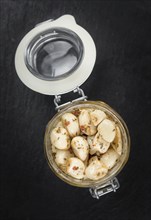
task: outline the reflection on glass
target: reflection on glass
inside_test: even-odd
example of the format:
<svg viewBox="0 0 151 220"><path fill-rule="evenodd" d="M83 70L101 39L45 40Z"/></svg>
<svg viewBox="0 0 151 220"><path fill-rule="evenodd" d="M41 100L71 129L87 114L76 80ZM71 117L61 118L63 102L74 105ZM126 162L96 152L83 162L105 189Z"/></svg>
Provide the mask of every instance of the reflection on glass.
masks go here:
<svg viewBox="0 0 151 220"><path fill-rule="evenodd" d="M71 43L66 41L60 40L56 41L53 41L44 45L39 51L37 55L36 65L37 67L38 72L45 76L49 77L49 76L53 77L57 77L65 73L70 71L76 64L78 60L78 52Z"/></svg>
<svg viewBox="0 0 151 220"><path fill-rule="evenodd" d="M73 32L69 30L65 29L51 29L46 32L40 34L33 39L28 46L26 53L26 64L29 70L36 76L44 80L56 80L61 79L68 76L74 72L74 71L79 65L82 59L83 53L83 45L79 37Z"/></svg>

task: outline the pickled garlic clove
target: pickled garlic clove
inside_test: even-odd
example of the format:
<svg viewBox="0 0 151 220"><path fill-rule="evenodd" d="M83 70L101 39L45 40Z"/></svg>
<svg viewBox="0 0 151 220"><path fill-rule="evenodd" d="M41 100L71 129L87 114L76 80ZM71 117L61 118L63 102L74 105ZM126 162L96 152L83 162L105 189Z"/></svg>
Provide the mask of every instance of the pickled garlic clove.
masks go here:
<svg viewBox="0 0 151 220"><path fill-rule="evenodd" d="M82 109L79 116L79 122L80 126L89 125L91 123L89 114L88 110L84 109Z"/></svg>
<svg viewBox="0 0 151 220"><path fill-rule="evenodd" d="M105 153L108 149L110 145L110 143L104 140L100 134L99 135L99 131L95 136L93 140L93 143L91 147L90 148L90 154L92 155L96 153L97 152L99 152L101 154Z"/></svg>
<svg viewBox="0 0 151 220"><path fill-rule="evenodd" d="M66 129L65 128L57 127L59 128L54 128L51 133L50 137L52 145L58 149L65 150L69 149L70 147L70 140L69 135Z"/></svg>
<svg viewBox="0 0 151 220"><path fill-rule="evenodd" d="M108 119L104 119L99 125L98 127L98 131L99 133L105 141L110 142L110 143L114 140L116 132L115 131L115 123L112 121Z"/></svg>
<svg viewBox="0 0 151 220"><path fill-rule="evenodd" d="M118 126L116 126L116 135L114 140L112 144L113 149L120 155L122 154L122 141L121 132Z"/></svg>
<svg viewBox="0 0 151 220"><path fill-rule="evenodd" d="M102 111L100 110L95 109L97 110L93 110L95 111L90 112L90 116L92 124L95 126L96 126L108 116Z"/></svg>
<svg viewBox="0 0 151 220"><path fill-rule="evenodd" d="M74 156L73 153L72 153L68 150L56 150L55 158L55 162L59 165L66 165L68 159Z"/></svg>
<svg viewBox="0 0 151 220"><path fill-rule="evenodd" d="M93 135L95 134L97 130L96 128L91 122L89 111L85 109L82 109L79 116L79 122L80 128L83 133L87 135Z"/></svg>
<svg viewBox="0 0 151 220"><path fill-rule="evenodd" d="M114 151L111 147L108 151L101 156L100 161L102 161L108 169L111 169L116 163L119 157L119 156L115 151L115 149Z"/></svg>
<svg viewBox="0 0 151 220"><path fill-rule="evenodd" d="M75 157L71 157L73 158L69 158L67 162L67 171L66 169L67 174L77 179L81 179L84 178L85 165L84 164L81 160Z"/></svg>
<svg viewBox="0 0 151 220"><path fill-rule="evenodd" d="M107 173L108 171L107 167L101 162L99 160L95 160L89 164L85 171L85 173L87 177L88 178L92 180L97 180L104 177Z"/></svg>
<svg viewBox="0 0 151 220"><path fill-rule="evenodd" d="M71 113L65 113L62 117L62 121L63 125L67 130L70 136L70 137L74 137L80 134L80 130L79 126L78 119L76 116Z"/></svg>
<svg viewBox="0 0 151 220"><path fill-rule="evenodd" d="M97 131L97 128L93 125L89 125L91 126L87 126L87 128L85 130L85 134L89 135L92 136L90 135L95 135Z"/></svg>
<svg viewBox="0 0 151 220"><path fill-rule="evenodd" d="M88 143L87 142L83 137L79 136L75 137L74 137L71 142L71 145L74 153L77 157L83 161L85 161L88 155L89 151Z"/></svg>

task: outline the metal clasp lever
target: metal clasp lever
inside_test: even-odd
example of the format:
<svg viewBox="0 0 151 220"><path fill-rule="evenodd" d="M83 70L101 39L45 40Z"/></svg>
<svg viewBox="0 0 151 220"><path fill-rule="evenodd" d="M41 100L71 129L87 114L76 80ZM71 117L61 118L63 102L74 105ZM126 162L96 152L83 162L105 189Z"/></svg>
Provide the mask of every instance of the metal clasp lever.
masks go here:
<svg viewBox="0 0 151 220"><path fill-rule="evenodd" d="M54 103L56 107L55 109L59 111L64 107L71 103L78 101L86 101L87 100L87 96L85 95L83 90L80 88L78 87L72 91L75 93L77 92L81 97L78 98L73 100L59 105L59 104L61 101L61 95L55 95L54 102Z"/></svg>
<svg viewBox="0 0 151 220"><path fill-rule="evenodd" d="M90 193L94 199L95 198L98 199L102 196L108 193L112 192L116 192L116 191L120 186L118 179L115 177L114 178L105 184L101 185L102 186L97 186L93 188L91 188L89 189Z"/></svg>

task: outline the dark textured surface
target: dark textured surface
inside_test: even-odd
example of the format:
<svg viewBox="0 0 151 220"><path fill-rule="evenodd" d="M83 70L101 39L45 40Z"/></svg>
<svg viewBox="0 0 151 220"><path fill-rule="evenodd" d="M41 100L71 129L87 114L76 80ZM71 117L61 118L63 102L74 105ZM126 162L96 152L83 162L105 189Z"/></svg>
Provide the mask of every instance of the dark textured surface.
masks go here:
<svg viewBox="0 0 151 220"><path fill-rule="evenodd" d="M1 71L0 75L1 89L1 148L0 158L1 164L1 195L0 197L1 203L0 207L2 211L1 220L75 220L80 219L111 220L131 220L135 219L146 220L151 219L151 199L150 195L151 177L151 143L150 139L151 135L151 35L151 1L85 1L31 0L1 0L1 30L2 34L1 45ZM90 100L103 100L112 106L126 121L130 131L132 144L130 158L128 163L124 169L118 176L121 186L117 193L108 194L99 200L92 199L87 189L74 188L64 183L60 180L50 171L45 159L43 149L43 138L45 127L48 121L54 114L53 97L45 96L34 92L24 86L16 75L14 67L14 55L18 44L24 35L36 24L50 18L56 18L66 13L71 14L75 16L77 22L87 30L92 36L96 44L97 52L97 60L92 74L87 81L82 87ZM70 94L67 98L74 98Z"/></svg>

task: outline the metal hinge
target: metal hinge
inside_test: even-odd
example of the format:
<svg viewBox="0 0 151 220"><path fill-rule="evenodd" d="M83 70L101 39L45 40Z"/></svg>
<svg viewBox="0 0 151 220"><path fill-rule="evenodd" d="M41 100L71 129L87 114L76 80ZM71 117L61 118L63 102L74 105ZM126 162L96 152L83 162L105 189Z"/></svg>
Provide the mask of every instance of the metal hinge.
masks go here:
<svg viewBox="0 0 151 220"><path fill-rule="evenodd" d="M85 95L83 90L80 88L78 87L72 91L75 93L77 92L81 97L78 98L73 100L59 105L60 102L61 104L61 95L55 95L54 102L54 103L56 107L55 109L59 111L64 107L70 104L71 103L78 101L86 101L87 100L87 96Z"/></svg>
<svg viewBox="0 0 151 220"><path fill-rule="evenodd" d="M108 193L112 192L116 192L116 191L120 186L118 179L115 177L114 178L105 184L104 184L100 186L93 187L89 189L90 193L92 196L94 198L98 199L102 196Z"/></svg>

